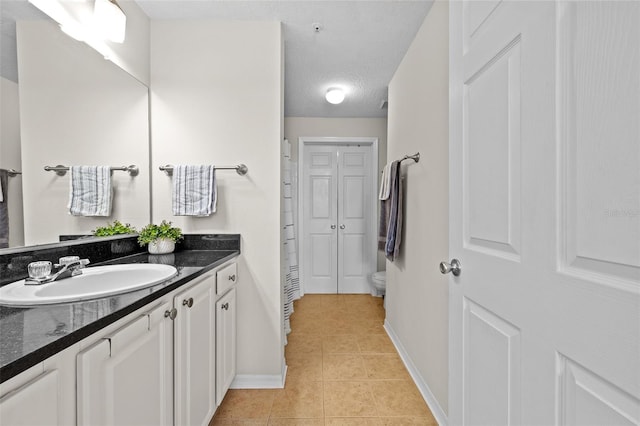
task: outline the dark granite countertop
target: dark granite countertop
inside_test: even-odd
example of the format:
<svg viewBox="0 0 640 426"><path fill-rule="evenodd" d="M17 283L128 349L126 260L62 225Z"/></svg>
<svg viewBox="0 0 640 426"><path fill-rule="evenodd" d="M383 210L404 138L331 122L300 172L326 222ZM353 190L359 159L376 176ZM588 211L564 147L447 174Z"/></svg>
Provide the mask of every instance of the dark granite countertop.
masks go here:
<svg viewBox="0 0 640 426"><path fill-rule="evenodd" d="M43 305L25 308L10 307L0 305L0 383L5 381L59 352L198 277L240 254L239 237L237 235L237 248L227 245L222 249L211 249L205 244L185 244L175 253L164 255L151 255L145 252L116 258L98 263L101 265L135 263L162 263L175 266L178 271L177 275L159 284L135 291L108 297L74 303Z"/></svg>

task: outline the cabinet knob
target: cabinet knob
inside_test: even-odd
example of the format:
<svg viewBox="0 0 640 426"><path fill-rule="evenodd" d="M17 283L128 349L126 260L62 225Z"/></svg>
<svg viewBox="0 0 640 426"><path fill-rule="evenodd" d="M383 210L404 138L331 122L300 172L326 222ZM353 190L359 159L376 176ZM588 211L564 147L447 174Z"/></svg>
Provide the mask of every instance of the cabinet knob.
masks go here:
<svg viewBox="0 0 640 426"><path fill-rule="evenodd" d="M193 298L191 298L183 300L182 305L187 307L190 308L193 306Z"/></svg>
<svg viewBox="0 0 640 426"><path fill-rule="evenodd" d="M177 309L173 308L170 310L165 311L164 316L165 318L169 317L172 321L173 320L176 318L177 314Z"/></svg>
<svg viewBox="0 0 640 426"><path fill-rule="evenodd" d="M232 276L231 274L228 278L230 281L235 282L236 278L236 276L234 273Z"/></svg>
<svg viewBox="0 0 640 426"><path fill-rule="evenodd" d="M228 302L226 303L221 305L221 308L225 310L228 310L229 308L229 304Z"/></svg>

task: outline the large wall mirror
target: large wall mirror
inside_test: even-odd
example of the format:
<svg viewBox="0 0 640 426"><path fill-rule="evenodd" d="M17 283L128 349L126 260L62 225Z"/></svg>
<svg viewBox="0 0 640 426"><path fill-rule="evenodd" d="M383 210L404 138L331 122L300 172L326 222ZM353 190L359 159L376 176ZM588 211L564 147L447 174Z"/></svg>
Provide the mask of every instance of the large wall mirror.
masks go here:
<svg viewBox="0 0 640 426"><path fill-rule="evenodd" d="M97 227L117 219L140 228L150 221L149 117L149 93L145 85L87 45L63 34L55 22L47 19L26 1L4 1L0 2L0 10L3 16L3 61L16 60L17 74L12 76L11 66L3 65L3 110L19 110L19 114L2 113L2 138L0 142L0 168L15 168L23 173L8 180L10 192L6 198L10 214L9 247L57 242L60 235L87 234ZM112 172L113 199L111 215L107 217L84 217L69 215L70 172L62 176L45 170L44 166L98 165L121 166L136 165L140 171L136 177L122 170ZM6 23L17 19L16 36L13 40L6 33ZM12 97L12 83L17 83L17 98ZM16 150L21 164L15 164ZM19 128L17 141L13 128ZM11 53L11 42L15 50ZM18 124L9 120L20 120Z"/></svg>

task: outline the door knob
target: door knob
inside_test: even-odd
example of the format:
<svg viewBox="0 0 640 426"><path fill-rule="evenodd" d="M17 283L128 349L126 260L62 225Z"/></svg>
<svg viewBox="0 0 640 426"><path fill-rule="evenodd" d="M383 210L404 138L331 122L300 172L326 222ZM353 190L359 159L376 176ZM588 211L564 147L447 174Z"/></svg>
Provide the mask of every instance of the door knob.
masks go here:
<svg viewBox="0 0 640 426"><path fill-rule="evenodd" d="M164 315L165 319L167 317L173 320L176 318L177 314L177 309L173 308L170 310L165 311Z"/></svg>
<svg viewBox="0 0 640 426"><path fill-rule="evenodd" d="M343 224L341 224L340 227L340 229L345 229L345 225Z"/></svg>
<svg viewBox="0 0 640 426"><path fill-rule="evenodd" d="M450 272L455 276L459 276L461 272L461 265L459 261L459 260L455 259L455 258L451 260L451 263L443 262L441 262L439 266L441 274L446 274Z"/></svg>
<svg viewBox="0 0 640 426"><path fill-rule="evenodd" d="M193 298L191 298L183 300L182 305L187 307L190 308L193 306Z"/></svg>
<svg viewBox="0 0 640 426"><path fill-rule="evenodd" d="M330 229L336 229L336 225L334 224L333 223L330 227L332 228Z"/></svg>

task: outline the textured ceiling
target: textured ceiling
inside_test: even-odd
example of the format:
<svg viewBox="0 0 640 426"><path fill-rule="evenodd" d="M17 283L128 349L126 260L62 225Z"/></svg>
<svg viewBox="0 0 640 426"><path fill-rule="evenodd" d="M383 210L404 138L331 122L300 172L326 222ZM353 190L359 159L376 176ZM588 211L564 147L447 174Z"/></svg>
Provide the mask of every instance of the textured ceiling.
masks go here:
<svg viewBox="0 0 640 426"><path fill-rule="evenodd" d="M386 117L386 109L381 109L382 102L387 100L387 86L431 6L433 0L315 1L292 0L280 1L158 0L134 0L151 19L273 20L282 21L285 44L285 116L302 117ZM15 59L15 29L13 29L13 52L5 34L11 30L11 16L5 21L6 9L13 18L23 19L24 6L32 7L24 0L0 0L3 14L2 49L3 62ZM347 96L341 105L331 105L323 98L327 88L335 86L344 88ZM11 79L11 65L2 64L2 75ZM22 4L23 7L5 7L5 3ZM315 31L314 24L320 24L320 32Z"/></svg>

